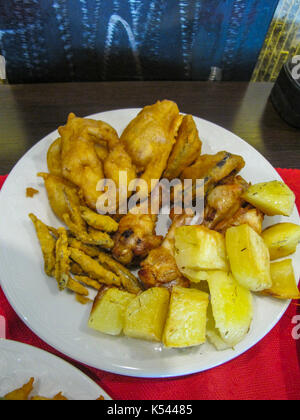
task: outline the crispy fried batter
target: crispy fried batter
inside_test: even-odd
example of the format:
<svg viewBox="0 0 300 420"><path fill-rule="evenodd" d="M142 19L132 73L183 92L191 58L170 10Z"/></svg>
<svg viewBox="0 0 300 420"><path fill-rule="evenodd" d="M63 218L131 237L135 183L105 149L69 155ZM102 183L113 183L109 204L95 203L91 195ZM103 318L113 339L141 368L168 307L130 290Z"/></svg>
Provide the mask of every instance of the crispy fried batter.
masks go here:
<svg viewBox="0 0 300 420"><path fill-rule="evenodd" d="M26 189L26 197L28 198L32 198L36 195L39 194L39 191L33 188L30 187Z"/></svg>
<svg viewBox="0 0 300 420"><path fill-rule="evenodd" d="M61 177L63 176L62 171L61 150L61 138L58 138L53 142L48 151L47 156L47 161L48 169L51 174L56 176Z"/></svg>
<svg viewBox="0 0 300 420"><path fill-rule="evenodd" d="M180 176L183 170L193 164L198 157L201 153L202 145L194 119L191 115L188 115L183 118L183 120L179 130L177 140L169 159L167 168L164 174L164 177L170 180L174 179Z"/></svg>
<svg viewBox="0 0 300 420"><path fill-rule="evenodd" d="M56 239L52 235L47 225L42 222L34 215L30 214L29 216L33 223L35 227L36 231L40 244L44 259L44 265L45 271L48 276L52 277L54 273L56 261L55 251L56 247Z"/></svg>

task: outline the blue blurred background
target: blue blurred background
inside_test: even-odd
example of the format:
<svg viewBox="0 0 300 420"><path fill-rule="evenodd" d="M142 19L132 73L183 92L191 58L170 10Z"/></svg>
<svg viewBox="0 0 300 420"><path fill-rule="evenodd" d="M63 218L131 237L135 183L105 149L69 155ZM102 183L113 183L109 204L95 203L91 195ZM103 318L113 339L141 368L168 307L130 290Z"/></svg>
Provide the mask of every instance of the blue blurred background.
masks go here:
<svg viewBox="0 0 300 420"><path fill-rule="evenodd" d="M223 80L250 80L279 0L78 0L0 0L0 53L6 57L9 83L120 80L207 80L212 66L223 68Z"/></svg>

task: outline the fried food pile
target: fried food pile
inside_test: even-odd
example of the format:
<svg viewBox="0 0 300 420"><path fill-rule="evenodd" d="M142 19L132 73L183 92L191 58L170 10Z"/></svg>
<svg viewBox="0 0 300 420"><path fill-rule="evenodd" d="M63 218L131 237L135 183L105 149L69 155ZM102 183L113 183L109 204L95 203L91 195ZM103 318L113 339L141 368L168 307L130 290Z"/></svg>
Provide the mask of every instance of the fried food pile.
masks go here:
<svg viewBox="0 0 300 420"><path fill-rule="evenodd" d="M30 380L20 388L14 390L5 395L4 397L0 399L8 401L63 401L67 401L68 399L61 392L55 395L54 397L50 398L38 395L30 396L33 393L34 389L34 384L35 380L34 378L30 378ZM104 400L104 396L100 396L98 400Z"/></svg>
<svg viewBox="0 0 300 420"><path fill-rule="evenodd" d="M97 291L89 322L89 327L111 335L125 334L131 337L164 342L165 347L186 347L202 344L207 338L219 349L235 346L249 331L253 317L252 293L266 294L281 299L300 299L291 260L280 263L270 263L275 259L285 257L295 252L300 238L300 226L284 223L263 231L264 216L292 215L296 197L284 183L277 181L252 185L239 174L246 164L242 157L223 150L213 155L201 155L202 145L196 123L191 115L182 115L174 102L165 100L144 108L128 125L119 138L115 129L105 122L79 118L71 113L65 126L59 128L60 137L49 148L47 159L49 172L37 174L44 180L51 208L63 224L58 230L48 226L34 215L30 215L42 248L46 275L55 278L60 291L70 289L81 303L88 303L90 287ZM192 209L186 208L179 214L174 210L182 197L180 188L174 187L170 215L170 228L165 238L157 234L158 215L147 200L162 179L192 181L184 191L184 197L189 197L192 203L203 193L204 209L201 222ZM116 189L116 204L105 215L97 213L97 203L106 193L110 204L110 193L97 187L102 179L115 181ZM130 186L133 181L138 185L139 201L124 214L120 211L134 193ZM161 192L155 197L158 210L162 205ZM131 272L138 267L138 278ZM201 190L196 182L203 179ZM124 188L127 194L124 202Z"/></svg>

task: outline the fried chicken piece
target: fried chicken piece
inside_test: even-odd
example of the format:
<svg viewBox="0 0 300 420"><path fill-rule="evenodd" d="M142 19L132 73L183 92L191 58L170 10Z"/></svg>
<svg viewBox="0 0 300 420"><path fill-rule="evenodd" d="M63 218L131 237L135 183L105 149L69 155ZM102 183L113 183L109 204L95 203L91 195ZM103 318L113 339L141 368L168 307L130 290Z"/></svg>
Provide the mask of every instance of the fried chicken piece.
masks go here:
<svg viewBox="0 0 300 420"><path fill-rule="evenodd" d="M190 283L180 272L177 266L175 258L175 232L178 227L186 225L192 224L194 217L189 211L181 215L171 215L172 223L168 233L165 239L160 247L151 251L145 261L141 262L141 269L139 272L139 276L143 284L146 288L157 287L162 287L171 288L176 285L176 286L189 287Z"/></svg>
<svg viewBox="0 0 300 420"><path fill-rule="evenodd" d="M247 224L255 230L258 234L262 234L262 227L264 219L264 214L259 210L255 208L250 205L245 206L247 207L242 207L232 216L225 219L215 226L214 230L218 231L221 233L225 234L227 229L234 226L239 226L245 224Z"/></svg>
<svg viewBox="0 0 300 420"><path fill-rule="evenodd" d="M239 176L235 177L229 177L224 180L218 185L208 194L205 207L203 224L208 228L212 229L223 220L232 217L241 207L244 201L241 197L244 192L248 189L249 185L242 177Z"/></svg>
<svg viewBox="0 0 300 420"><path fill-rule="evenodd" d="M134 164L141 179L146 181L148 189L141 192L141 200L145 199L158 184L151 180L160 180L165 169L170 155L174 145L177 134L183 118L179 112L178 106L173 101L164 100L153 105L147 106L133 119L124 131L121 137L121 141L124 145Z"/></svg>
<svg viewBox="0 0 300 420"><path fill-rule="evenodd" d="M205 195L210 191L223 179L233 174L236 175L245 167L245 161L241 156L235 155L225 151L212 155L201 155L193 165L183 170L181 177L181 181L189 179L194 181L199 180L204 180L204 193ZM194 184L190 193L193 199L198 192ZM203 186L201 186L201 194L203 190ZM174 195L176 201L176 192Z"/></svg>
<svg viewBox="0 0 300 420"><path fill-rule="evenodd" d="M160 246L163 238L161 236L157 236L155 231L158 215L144 214L135 214L129 213L123 217L120 222L118 231L114 238L115 242L115 245L113 249L113 254L114 258L124 265L128 266L138 260L145 258L151 250Z"/></svg>
<svg viewBox="0 0 300 420"><path fill-rule="evenodd" d="M170 180L174 179L180 176L183 170L193 164L198 157L201 153L202 145L196 125L194 120L191 115L186 115L183 119L181 126L180 126L176 142L169 159L167 169L165 170L164 177Z"/></svg>

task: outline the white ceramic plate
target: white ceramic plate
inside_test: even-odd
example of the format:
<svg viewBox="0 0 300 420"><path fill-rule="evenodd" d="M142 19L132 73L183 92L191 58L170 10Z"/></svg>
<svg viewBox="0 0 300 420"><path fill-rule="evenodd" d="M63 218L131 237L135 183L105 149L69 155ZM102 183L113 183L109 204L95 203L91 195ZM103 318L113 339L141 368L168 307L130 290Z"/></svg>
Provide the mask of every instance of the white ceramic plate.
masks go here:
<svg viewBox="0 0 300 420"><path fill-rule="evenodd" d="M97 400L101 395L107 400L111 400L104 390L79 370L61 359L49 353L34 347L20 343L3 339L0 339L0 397L26 384L32 376L35 379L33 393L29 396L38 395L51 398L60 392L70 400Z"/></svg>
<svg viewBox="0 0 300 420"><path fill-rule="evenodd" d="M46 154L50 144L57 138L58 133L54 132L37 144L23 157L10 174L0 195L0 277L3 290L14 309L23 320L39 337L62 353L87 365L114 373L140 377L163 377L178 376L203 371L222 364L242 354L262 339L275 325L283 315L290 303L263 297L254 297L254 318L251 330L245 339L234 349L218 352L208 343L200 347L185 350L165 349L162 345L121 337L105 336L87 328L90 306L80 306L68 292L59 293L55 281L47 278L43 271L43 259L33 226L27 215L32 212L48 224L57 227L61 225L51 211L42 180L34 175L41 171L47 171ZM204 147L203 152L214 153L224 150L243 156L247 164L242 173L245 179L253 183L281 179L270 163L251 146L233 134L209 122L195 118ZM109 123L121 133L129 122L137 115L138 109L109 111L91 117L103 120ZM299 216L296 208L291 218L278 217L266 219L265 225L273 224L285 220L299 224ZM26 187L35 187L41 192L32 199L25 198ZM300 273L300 249L293 258L297 279Z"/></svg>

